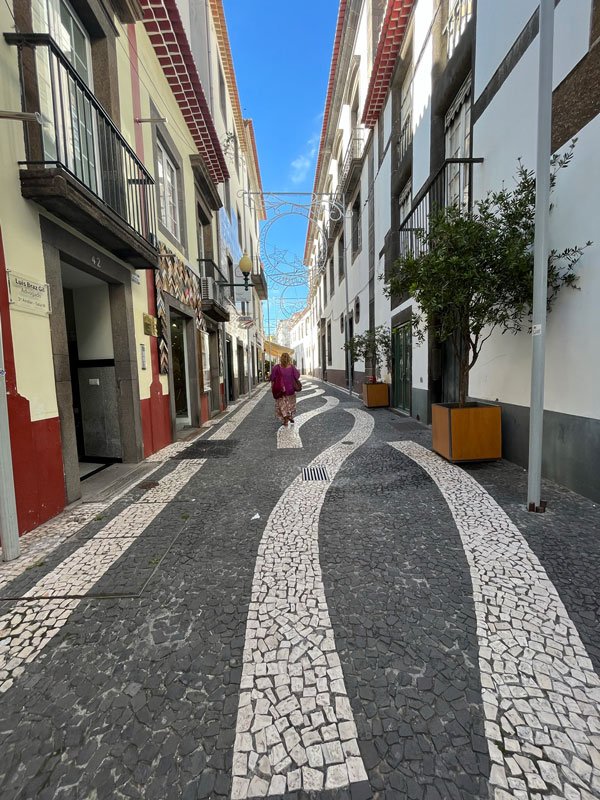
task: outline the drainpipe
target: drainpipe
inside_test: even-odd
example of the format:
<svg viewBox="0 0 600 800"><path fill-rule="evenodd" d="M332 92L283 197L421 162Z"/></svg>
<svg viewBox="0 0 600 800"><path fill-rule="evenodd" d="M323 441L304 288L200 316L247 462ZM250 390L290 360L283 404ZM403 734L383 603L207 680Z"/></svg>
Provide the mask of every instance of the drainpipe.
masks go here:
<svg viewBox="0 0 600 800"><path fill-rule="evenodd" d="M14 484L7 399L6 378L2 338L2 327L0 322L0 538L3 560L10 561L20 557L20 547Z"/></svg>

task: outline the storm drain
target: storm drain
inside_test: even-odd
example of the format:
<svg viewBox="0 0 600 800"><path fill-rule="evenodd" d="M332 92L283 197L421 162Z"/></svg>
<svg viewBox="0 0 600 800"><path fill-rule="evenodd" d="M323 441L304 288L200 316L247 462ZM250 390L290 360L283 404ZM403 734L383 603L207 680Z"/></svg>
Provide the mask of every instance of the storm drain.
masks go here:
<svg viewBox="0 0 600 800"><path fill-rule="evenodd" d="M303 481L329 481L330 479L326 468L321 466L314 466L312 467L304 467L302 470L302 477Z"/></svg>

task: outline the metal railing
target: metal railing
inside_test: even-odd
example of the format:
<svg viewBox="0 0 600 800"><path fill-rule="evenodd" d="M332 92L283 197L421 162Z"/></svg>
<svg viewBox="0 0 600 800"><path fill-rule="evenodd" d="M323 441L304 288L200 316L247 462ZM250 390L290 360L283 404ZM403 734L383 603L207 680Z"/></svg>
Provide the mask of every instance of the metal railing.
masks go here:
<svg viewBox="0 0 600 800"><path fill-rule="evenodd" d="M445 30L447 38L447 53L448 59L450 59L463 34L467 24L472 16L473 6L473 0L449 0L449 8L448 19Z"/></svg>
<svg viewBox="0 0 600 800"><path fill-rule="evenodd" d="M474 164L483 162L483 158L470 158L468 159L446 159L440 168L425 184L415 198L410 211L400 225L399 234L399 255L409 252L422 253L427 248L422 236L428 233L430 214L455 204L470 210L472 206L472 172Z"/></svg>
<svg viewBox="0 0 600 800"><path fill-rule="evenodd" d="M402 124L401 130L398 139L397 145L398 163L402 161L411 144L413 139L412 120L412 114L407 114Z"/></svg>
<svg viewBox="0 0 600 800"><path fill-rule="evenodd" d="M344 158L341 175L339 177L338 185L341 190L345 191L347 187L346 185L354 162L361 160L364 152L367 135L367 130L362 128L357 128L352 132L346 153Z"/></svg>
<svg viewBox="0 0 600 800"><path fill-rule="evenodd" d="M154 247L157 243L156 230L155 189L153 178L143 165L95 96L52 38L46 34L27 34L19 37L20 43L35 47L35 61L40 110L43 119L41 152L43 156L41 160L30 160L31 152L28 148L28 160L21 164L27 167L60 167L68 172L122 219L129 226ZM24 94L29 93L24 86Z"/></svg>

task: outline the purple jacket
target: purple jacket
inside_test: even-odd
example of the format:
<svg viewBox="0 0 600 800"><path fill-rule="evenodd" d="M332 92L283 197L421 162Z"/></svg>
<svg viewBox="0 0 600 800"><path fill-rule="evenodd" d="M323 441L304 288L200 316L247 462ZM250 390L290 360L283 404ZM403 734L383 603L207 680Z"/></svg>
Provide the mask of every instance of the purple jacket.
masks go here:
<svg viewBox="0 0 600 800"><path fill-rule="evenodd" d="M283 378L283 382L286 396L295 394L294 382L299 379L300 374L297 368L292 365L288 367L284 368L279 365L275 365L271 372L270 379L272 383L278 375L281 374Z"/></svg>

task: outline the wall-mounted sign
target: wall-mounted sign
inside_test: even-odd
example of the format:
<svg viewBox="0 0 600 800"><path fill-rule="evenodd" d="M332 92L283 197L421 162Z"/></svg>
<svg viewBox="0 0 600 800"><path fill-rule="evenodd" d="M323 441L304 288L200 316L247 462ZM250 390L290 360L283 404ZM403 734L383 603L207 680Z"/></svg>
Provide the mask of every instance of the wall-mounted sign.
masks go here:
<svg viewBox="0 0 600 800"><path fill-rule="evenodd" d="M157 318L146 313L143 313L143 320L144 334L150 336L158 336L158 331Z"/></svg>
<svg viewBox="0 0 600 800"><path fill-rule="evenodd" d="M48 315L51 310L50 302L49 287L47 283L40 283L32 280L28 277L7 269L9 297L9 303L20 310L40 315Z"/></svg>

